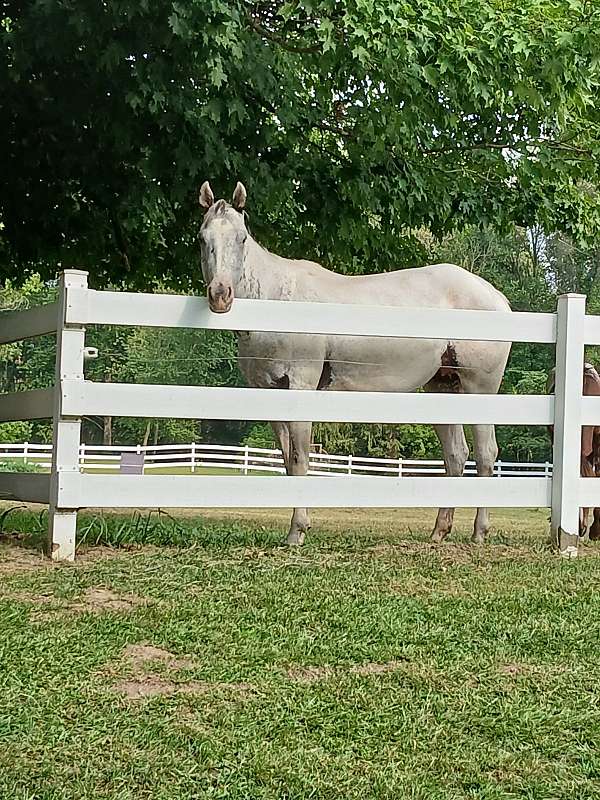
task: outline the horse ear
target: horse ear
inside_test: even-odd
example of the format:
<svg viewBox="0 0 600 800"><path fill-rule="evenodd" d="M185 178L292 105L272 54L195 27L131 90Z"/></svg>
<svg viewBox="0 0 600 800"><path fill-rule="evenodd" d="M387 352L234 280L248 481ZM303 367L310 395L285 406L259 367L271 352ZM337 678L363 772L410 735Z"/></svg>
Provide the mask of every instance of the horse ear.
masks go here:
<svg viewBox="0 0 600 800"><path fill-rule="evenodd" d="M206 211L213 205L215 198L212 190L208 181L205 181L202 185L200 189L199 196L199 203L202 208Z"/></svg>
<svg viewBox="0 0 600 800"><path fill-rule="evenodd" d="M245 188L243 184L238 181L235 188L233 195L233 199L232 204L235 209L241 212L245 207L247 197L247 193Z"/></svg>

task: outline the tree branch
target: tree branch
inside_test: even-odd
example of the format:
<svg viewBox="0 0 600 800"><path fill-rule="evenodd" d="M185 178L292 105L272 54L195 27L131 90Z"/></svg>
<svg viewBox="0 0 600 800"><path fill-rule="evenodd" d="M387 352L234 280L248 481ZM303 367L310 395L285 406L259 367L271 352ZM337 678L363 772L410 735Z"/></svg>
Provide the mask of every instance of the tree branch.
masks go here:
<svg viewBox="0 0 600 800"><path fill-rule="evenodd" d="M260 35L288 51L297 54L317 54L322 52L322 48L320 45L308 46L300 46L293 44L266 28L260 23L248 12L247 17L249 22L254 31Z"/></svg>
<svg viewBox="0 0 600 800"><path fill-rule="evenodd" d="M322 131L329 132L351 141L356 141L356 135L350 131L346 131L338 126L329 123L325 121L314 121L306 120L306 126L301 126L300 124L291 126L294 130L302 131L304 135L308 126ZM271 113L277 116L278 112L276 107L266 99L257 95L250 87L246 87L246 94L256 103L258 103Z"/></svg>
<svg viewBox="0 0 600 800"><path fill-rule="evenodd" d="M440 148L427 148L420 151L426 155L440 155L450 153L458 153L473 150L498 149L502 150L507 149L519 150L521 146L525 145L530 146L548 146L553 149L561 151L570 152L589 157L593 156L590 150L572 145L565 141L556 141L540 139L536 140L524 140L517 142L482 142L474 143L458 146L451 146Z"/></svg>

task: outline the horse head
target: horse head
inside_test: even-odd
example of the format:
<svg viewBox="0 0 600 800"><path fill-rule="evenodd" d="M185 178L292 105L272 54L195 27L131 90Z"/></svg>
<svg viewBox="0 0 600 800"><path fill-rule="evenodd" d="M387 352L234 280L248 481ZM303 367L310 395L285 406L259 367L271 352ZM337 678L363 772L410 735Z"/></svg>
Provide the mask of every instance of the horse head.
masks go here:
<svg viewBox="0 0 600 800"><path fill-rule="evenodd" d="M246 190L242 183L238 182L234 191L231 205L223 199L216 201L209 182L205 181L200 188L199 199L200 206L204 209L204 219L200 229L201 257L202 271L207 287L207 297L210 309L216 313L225 313L230 310L236 293L236 289L242 278L248 234L245 222L244 211L246 200Z"/></svg>

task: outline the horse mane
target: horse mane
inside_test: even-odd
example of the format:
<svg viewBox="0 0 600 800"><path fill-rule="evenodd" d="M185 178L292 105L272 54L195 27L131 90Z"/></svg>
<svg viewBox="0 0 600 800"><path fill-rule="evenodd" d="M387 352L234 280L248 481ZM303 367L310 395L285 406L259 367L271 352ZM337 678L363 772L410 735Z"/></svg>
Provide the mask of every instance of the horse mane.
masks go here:
<svg viewBox="0 0 600 800"><path fill-rule="evenodd" d="M207 210L205 218L223 217L227 215L229 210L236 211L236 213L241 213L245 221L248 218L245 210L238 211L224 199L219 199Z"/></svg>
<svg viewBox="0 0 600 800"><path fill-rule="evenodd" d="M224 199L220 199L214 204L210 210L212 212L212 216L224 216L227 210L230 206Z"/></svg>

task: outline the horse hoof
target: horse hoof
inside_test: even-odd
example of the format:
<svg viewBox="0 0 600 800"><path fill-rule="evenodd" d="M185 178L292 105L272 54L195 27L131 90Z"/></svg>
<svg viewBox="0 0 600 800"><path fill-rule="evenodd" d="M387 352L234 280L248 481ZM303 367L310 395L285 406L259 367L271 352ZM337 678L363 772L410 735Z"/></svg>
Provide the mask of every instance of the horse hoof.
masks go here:
<svg viewBox="0 0 600 800"><path fill-rule="evenodd" d="M301 531L293 531L288 534L286 542L288 546L299 546L303 545L305 538L305 532Z"/></svg>
<svg viewBox="0 0 600 800"><path fill-rule="evenodd" d="M483 545L485 542L485 534L483 533L474 533L471 538L471 542L474 544L479 545Z"/></svg>
<svg viewBox="0 0 600 800"><path fill-rule="evenodd" d="M442 543L450 531L442 531L436 529L431 533L430 541L435 544L439 544Z"/></svg>

